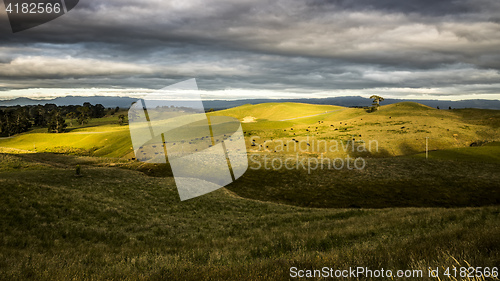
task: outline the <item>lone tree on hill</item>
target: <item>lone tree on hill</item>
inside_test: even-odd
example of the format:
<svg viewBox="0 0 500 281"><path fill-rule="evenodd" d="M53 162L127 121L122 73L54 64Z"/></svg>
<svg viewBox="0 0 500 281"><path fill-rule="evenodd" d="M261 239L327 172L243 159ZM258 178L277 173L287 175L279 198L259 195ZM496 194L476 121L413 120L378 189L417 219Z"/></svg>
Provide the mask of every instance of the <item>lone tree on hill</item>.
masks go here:
<svg viewBox="0 0 500 281"><path fill-rule="evenodd" d="M372 111L374 111L378 110L380 106L380 102L385 100L384 99L384 98L377 95L373 95L369 98L372 99L373 99L372 108L371 106Z"/></svg>

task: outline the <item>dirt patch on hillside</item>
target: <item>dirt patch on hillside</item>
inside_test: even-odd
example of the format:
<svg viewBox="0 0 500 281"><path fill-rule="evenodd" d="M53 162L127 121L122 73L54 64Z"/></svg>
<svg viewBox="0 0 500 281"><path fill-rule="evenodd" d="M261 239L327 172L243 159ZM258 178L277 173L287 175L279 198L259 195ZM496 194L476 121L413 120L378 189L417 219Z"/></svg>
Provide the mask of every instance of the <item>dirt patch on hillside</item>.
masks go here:
<svg viewBox="0 0 500 281"><path fill-rule="evenodd" d="M251 116L247 116L243 118L242 123L249 123L256 122L256 118Z"/></svg>

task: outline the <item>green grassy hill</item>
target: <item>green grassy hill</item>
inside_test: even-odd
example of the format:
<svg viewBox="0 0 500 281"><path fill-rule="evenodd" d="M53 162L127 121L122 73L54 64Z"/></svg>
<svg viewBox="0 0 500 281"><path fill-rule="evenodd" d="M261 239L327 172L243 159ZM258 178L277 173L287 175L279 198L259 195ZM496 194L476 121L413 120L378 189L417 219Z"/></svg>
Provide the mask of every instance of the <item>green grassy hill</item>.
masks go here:
<svg viewBox="0 0 500 281"><path fill-rule="evenodd" d="M287 103L283 105L269 104L264 104L240 107L213 114L228 114L241 120L246 116L250 115L256 118L256 122L242 124L247 137L260 144L267 140L275 140L280 139L286 142L293 140L312 142L317 141L333 141L344 142L353 141L359 144L371 140L377 141L380 149L374 152L373 156L389 156L410 155L425 151L425 140L429 137L429 149L433 150L466 147L475 142L485 142L500 141L500 132L497 127L500 122L500 112L493 110L481 110L477 109L463 110L438 110L413 102L405 102L380 107L378 111L370 113L360 108L345 108L335 107L325 113L325 106L307 105L307 113L293 111L294 106L303 107L304 105ZM312 144L307 153L324 154L331 157L338 156L334 153L325 153L325 149L316 149ZM276 145L268 144L263 150L272 153L276 150ZM288 150L284 153L294 154L298 150ZM302 118L289 120L292 116L302 116ZM277 114L286 111L286 116ZM323 112L316 114L312 112Z"/></svg>
<svg viewBox="0 0 500 281"><path fill-rule="evenodd" d="M272 103L242 106L208 114L231 116L243 121L247 117L255 117L255 122L243 123L248 149L256 149L251 146L253 140L260 146L267 140L281 140L286 143L293 140L310 142L327 141L347 142L352 141L358 145L374 140L380 145L378 151L372 151L372 156L380 157L418 154L425 150L425 139L429 137L429 149L433 150L466 147L475 142L485 142L500 141L500 133L498 129L500 122L500 111L471 109L457 110L438 110L417 103L405 102L380 107L379 111L370 113L360 108L345 108L336 106L289 103ZM10 138L0 140L0 151L10 152L53 152L112 157L133 158L130 138L127 126L119 126L115 116L92 120L88 125L70 127L67 134L49 134L42 128ZM343 156L344 152L331 153L311 145L306 152L290 148L281 153L294 154L298 152L308 154L323 154L329 157ZM260 152L273 153L276 149L276 144L270 143Z"/></svg>
<svg viewBox="0 0 500 281"><path fill-rule="evenodd" d="M106 118L92 119L88 124L81 126L75 124L67 128L68 133L62 133L58 134L48 133L45 128L36 128L32 131L9 138L0 139L0 152L46 152L61 153L83 155L90 155L106 157L118 157L130 156L132 151L132 146L128 126L121 126L117 124L117 117L104 117Z"/></svg>
<svg viewBox="0 0 500 281"><path fill-rule="evenodd" d="M447 111L440 111L436 109L419 103L413 102L401 102L396 104L385 105L381 106L380 110L376 111L375 114L381 114L404 115L410 112L414 114L425 115L431 114L434 115L438 112L443 112L446 114Z"/></svg>
<svg viewBox="0 0 500 281"><path fill-rule="evenodd" d="M277 121L319 114L323 114L327 112L340 110L345 108L339 106L325 105L318 105L286 102L284 103L267 103L252 105L249 104L225 110L218 111L213 115L231 116L242 120L244 117L251 116L257 118L258 121Z"/></svg>

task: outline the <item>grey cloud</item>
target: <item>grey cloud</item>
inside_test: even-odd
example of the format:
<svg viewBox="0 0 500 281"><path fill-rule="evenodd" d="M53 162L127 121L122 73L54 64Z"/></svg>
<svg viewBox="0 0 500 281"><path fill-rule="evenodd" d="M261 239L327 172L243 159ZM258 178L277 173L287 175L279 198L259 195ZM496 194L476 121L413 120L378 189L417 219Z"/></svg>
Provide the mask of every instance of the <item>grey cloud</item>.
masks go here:
<svg viewBox="0 0 500 281"><path fill-rule="evenodd" d="M414 87L491 84L499 81L500 57L500 25L497 19L500 6L497 0L461 1L401 1L393 0L371 1L263 1L83 1L67 15L45 25L17 34L9 34L4 14L0 16L0 84L10 88L35 87L85 87L104 86L162 88L166 82L196 76L201 86L213 90L226 88L318 90L339 89L361 89L375 87Z"/></svg>
<svg viewBox="0 0 500 281"><path fill-rule="evenodd" d="M326 6L332 6L338 9L347 10L379 10L388 12L414 13L433 16L438 16L462 14L479 12L492 7L498 7L495 0L470 1L458 0L410 0L406 1L392 0L378 0L380 1L362 0L353 1L345 0L310 0L309 5L323 8Z"/></svg>

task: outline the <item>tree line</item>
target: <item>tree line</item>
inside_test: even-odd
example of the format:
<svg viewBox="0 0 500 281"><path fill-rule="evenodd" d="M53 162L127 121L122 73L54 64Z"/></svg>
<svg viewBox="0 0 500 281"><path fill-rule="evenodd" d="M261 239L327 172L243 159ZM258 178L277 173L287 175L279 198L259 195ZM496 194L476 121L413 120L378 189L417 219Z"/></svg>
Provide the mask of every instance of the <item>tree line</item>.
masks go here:
<svg viewBox="0 0 500 281"><path fill-rule="evenodd" d="M100 104L93 105L87 102L81 106L77 105L59 106L55 104L50 104L31 106L19 106L0 109L0 136L4 137L8 137L28 131L32 127L46 127L49 133L63 133L68 125L66 119L70 120L71 126L74 121L81 125L87 124L93 118L103 118L106 114L106 108ZM116 108L112 113L117 112L119 108Z"/></svg>

